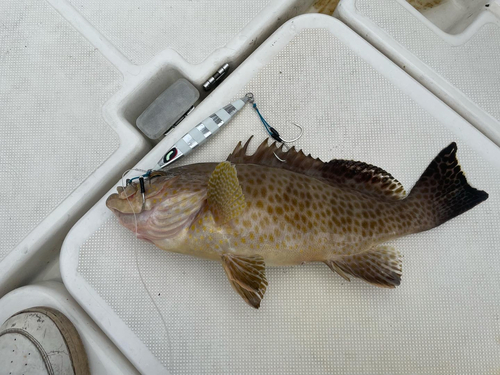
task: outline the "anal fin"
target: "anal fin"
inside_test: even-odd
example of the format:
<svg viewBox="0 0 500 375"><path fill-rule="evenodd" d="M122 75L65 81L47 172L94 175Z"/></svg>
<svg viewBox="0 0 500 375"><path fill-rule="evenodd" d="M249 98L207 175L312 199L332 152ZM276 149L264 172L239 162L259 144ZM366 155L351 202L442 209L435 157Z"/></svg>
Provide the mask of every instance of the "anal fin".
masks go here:
<svg viewBox="0 0 500 375"><path fill-rule="evenodd" d="M258 309L260 307L260 303L265 293L267 285L268 285L265 274L265 265L263 257L259 255L247 257L238 256L229 254L222 254L222 264L229 281L238 294L251 306Z"/></svg>
<svg viewBox="0 0 500 375"><path fill-rule="evenodd" d="M344 256L331 260L325 262L332 270L338 273L347 280L349 280L347 274L361 279L380 287L394 288L400 284L402 272L402 263L400 253L392 247L384 245L379 245L365 252L359 254Z"/></svg>

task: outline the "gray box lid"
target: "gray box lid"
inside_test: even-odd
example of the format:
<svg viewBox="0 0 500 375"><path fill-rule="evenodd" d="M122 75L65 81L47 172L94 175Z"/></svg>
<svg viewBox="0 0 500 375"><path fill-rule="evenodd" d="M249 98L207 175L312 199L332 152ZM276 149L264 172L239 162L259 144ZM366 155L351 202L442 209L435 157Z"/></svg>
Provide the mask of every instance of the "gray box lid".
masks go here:
<svg viewBox="0 0 500 375"><path fill-rule="evenodd" d="M137 127L150 139L158 139L169 129L191 108L198 99L200 95L199 91L186 79L180 78L170 86L148 106L148 107L138 118L136 122Z"/></svg>

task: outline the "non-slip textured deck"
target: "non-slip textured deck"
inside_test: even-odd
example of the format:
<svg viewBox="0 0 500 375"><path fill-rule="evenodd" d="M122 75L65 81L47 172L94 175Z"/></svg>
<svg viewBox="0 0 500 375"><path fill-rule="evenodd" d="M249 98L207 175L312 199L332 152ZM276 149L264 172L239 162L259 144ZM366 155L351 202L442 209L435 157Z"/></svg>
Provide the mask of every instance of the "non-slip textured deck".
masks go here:
<svg viewBox="0 0 500 375"><path fill-rule="evenodd" d="M195 64L200 63L218 48L223 47L241 31L271 0L242 1L236 0L197 0L193 1L183 0L153 0L139 1L135 0L119 1L79 0L67 0L79 12L117 48L135 64L144 64L161 51L170 48L176 51L190 63Z"/></svg>
<svg viewBox="0 0 500 375"><path fill-rule="evenodd" d="M394 40L463 93L486 112L500 122L500 71L498 67L500 59L500 25L493 23L486 24L465 43L450 44L439 36L395 0L356 0L356 8L360 15L372 20L385 32L392 36Z"/></svg>
<svg viewBox="0 0 500 375"><path fill-rule="evenodd" d="M119 137L102 117L102 104L119 89L122 81L121 74L90 44L77 32L46 2L24 0L12 2L3 2L0 17L0 173L6 194L0 194L0 225L2 236L0 243L0 261L10 252L76 188L119 147Z"/></svg>
<svg viewBox="0 0 500 375"><path fill-rule="evenodd" d="M283 136L294 137L296 130L291 121L304 125L304 134L296 146L324 160L335 158L362 160L386 169L409 190L438 152L452 141L458 142L458 157L472 186L488 191L490 197L486 202L436 229L392 242L404 256L402 285L394 290L376 288L358 280L349 283L320 263L287 268L268 268L267 275L269 286L259 311L249 308L231 288L219 263L165 252L137 239L111 216L76 250L67 245L65 260L73 250L78 253L77 280L81 277L85 286L70 284L68 289L85 291L77 297L96 306L104 302L114 315L97 315L99 324L105 328L111 318L121 320L172 374L205 373L345 374L430 373L495 373L500 367L499 321L500 290L499 286L500 166L484 159L474 147L474 139L481 139L481 135L463 137L451 124L444 125L431 114L437 100L430 94L426 105L418 104L398 87L399 83L383 76L348 43L351 38L363 52L370 48L338 21L312 20L303 17L275 38L303 29L283 50L269 53L276 54L239 93L253 92L262 114ZM205 145L183 160L183 164L224 160L239 140L255 135L252 149L265 138L264 129L253 109L247 105L232 122ZM406 76L403 84L415 84ZM270 51L275 42L265 45Z"/></svg>

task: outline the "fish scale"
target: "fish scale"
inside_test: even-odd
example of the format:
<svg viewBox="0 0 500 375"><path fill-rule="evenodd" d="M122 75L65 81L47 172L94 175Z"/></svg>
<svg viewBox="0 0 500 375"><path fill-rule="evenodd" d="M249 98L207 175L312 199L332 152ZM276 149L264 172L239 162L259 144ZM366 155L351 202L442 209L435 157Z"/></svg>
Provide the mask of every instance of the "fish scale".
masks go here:
<svg viewBox="0 0 500 375"><path fill-rule="evenodd" d="M268 265L291 265L314 261L322 261L333 252L337 254L352 254L365 250L367 246L387 239L387 236L395 232L398 220L397 209L390 206L393 202L371 202L360 193L346 191L332 187L316 179L282 170L252 165L237 165L237 170L240 183L245 194L247 208L243 214L227 225L227 238L233 246L227 250L238 248L238 254L253 255L258 249ZM357 210L352 202L365 200L371 205L362 205ZM371 209L377 211L377 217L382 220L371 219L368 213ZM345 202L345 208L338 203ZM336 216L332 210L338 211ZM401 205L397 207L403 209Z"/></svg>

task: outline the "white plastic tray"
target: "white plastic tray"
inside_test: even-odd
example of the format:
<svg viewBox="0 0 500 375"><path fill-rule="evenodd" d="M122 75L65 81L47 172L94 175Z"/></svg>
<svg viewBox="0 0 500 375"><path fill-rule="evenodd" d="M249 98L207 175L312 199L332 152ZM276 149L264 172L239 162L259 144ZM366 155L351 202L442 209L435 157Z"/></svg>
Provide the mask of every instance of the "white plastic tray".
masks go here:
<svg viewBox="0 0 500 375"><path fill-rule="evenodd" d="M441 4L420 13L404 0L343 0L336 11L336 16L365 38L464 117L496 143L500 146L500 71L499 67L500 55L500 1L474 0L462 0L442 1Z"/></svg>
<svg viewBox="0 0 500 375"><path fill-rule="evenodd" d="M88 358L91 375L127 375L138 374L137 370L133 367L127 359L116 348L68 293L62 284L58 282L43 282L37 284L19 288L9 293L0 299L0 324L16 313L25 309L33 307L42 306L54 308L63 313L73 324L79 333L85 348Z"/></svg>
<svg viewBox="0 0 500 375"><path fill-rule="evenodd" d="M432 231L400 239L392 243L404 253L403 284L395 290L379 289L357 280L347 283L321 263L289 268L268 268L269 287L259 311L249 308L231 288L219 263L164 252L137 239L119 224L105 206L106 195L75 225L64 242L61 257L61 270L64 282L70 292L138 369L145 374L174 373L289 373L311 374L330 373L363 374L412 373L488 373L500 368L498 337L500 294L499 282L500 256L497 246L500 241L500 149L472 126L341 22L328 16L308 15L290 20L265 42L167 138L157 145L136 167L149 169L176 140L200 121L235 98L251 90L265 118L285 136L292 137L296 133L291 121L304 125L306 131L296 146L325 160L333 158L355 159L374 164L388 170L409 190L436 154L452 141L458 142L458 156L471 184L488 192L491 196L485 203ZM265 138L265 132L253 109L248 106L211 140L181 162L223 161L238 141L256 135L252 149Z"/></svg>

